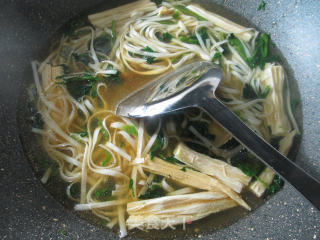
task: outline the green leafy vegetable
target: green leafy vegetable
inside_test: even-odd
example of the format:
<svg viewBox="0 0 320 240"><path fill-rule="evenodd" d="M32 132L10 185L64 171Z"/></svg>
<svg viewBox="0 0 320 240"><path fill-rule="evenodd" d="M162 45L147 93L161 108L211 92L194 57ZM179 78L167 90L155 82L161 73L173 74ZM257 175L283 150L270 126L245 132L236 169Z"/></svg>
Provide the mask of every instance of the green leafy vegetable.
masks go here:
<svg viewBox="0 0 320 240"><path fill-rule="evenodd" d="M158 23L166 25L171 25L176 24L176 22L171 20L161 20L156 22L158 22Z"/></svg>
<svg viewBox="0 0 320 240"><path fill-rule="evenodd" d="M106 166L110 161L112 158L112 156L110 152L108 151L105 152L106 156L105 158L102 162L102 166Z"/></svg>
<svg viewBox="0 0 320 240"><path fill-rule="evenodd" d="M270 140L270 143L274 148L279 149L279 144L280 140L284 137L275 136L272 136Z"/></svg>
<svg viewBox="0 0 320 240"><path fill-rule="evenodd" d="M128 133L129 134L136 137L138 136L138 133L136 127L133 125L124 125L121 129Z"/></svg>
<svg viewBox="0 0 320 240"><path fill-rule="evenodd" d="M201 135L208 139L213 141L215 139L215 135L210 134L209 129L209 123L202 121L189 121L186 128L189 130L187 130L182 132L182 136L186 138L194 138L194 136L192 132L189 129L190 126L194 127Z"/></svg>
<svg viewBox="0 0 320 240"><path fill-rule="evenodd" d="M133 187L133 179L130 178L129 185L129 189L132 189Z"/></svg>
<svg viewBox="0 0 320 240"><path fill-rule="evenodd" d="M234 138L231 138L231 139L226 142L226 143L219 147L222 149L232 149L238 146L239 146L239 142Z"/></svg>
<svg viewBox="0 0 320 240"><path fill-rule="evenodd" d="M95 190L95 195L97 198L102 197L104 197L110 194L112 192L108 189L101 189L96 191Z"/></svg>
<svg viewBox="0 0 320 240"><path fill-rule="evenodd" d="M203 27L199 29L199 34L204 41L209 38L207 31L207 28L205 27Z"/></svg>
<svg viewBox="0 0 320 240"><path fill-rule="evenodd" d="M171 42L171 41L173 37L170 33L166 32L162 33L161 35L161 33L157 33L156 35L157 37L160 41L168 43Z"/></svg>
<svg viewBox="0 0 320 240"><path fill-rule="evenodd" d="M243 116L243 114L239 111L235 111L234 113L244 122L248 121L247 120L247 118Z"/></svg>
<svg viewBox="0 0 320 240"><path fill-rule="evenodd" d="M67 234L66 230L64 229L63 228L60 232L62 235L66 236Z"/></svg>
<svg viewBox="0 0 320 240"><path fill-rule="evenodd" d="M229 38L229 44L235 48L235 49L242 58L246 61L248 61L247 54L246 56L245 49L242 43L238 38L233 35L235 34L231 34Z"/></svg>
<svg viewBox="0 0 320 240"><path fill-rule="evenodd" d="M81 186L80 182L76 182L78 183L73 184L70 189L70 193L72 197L77 199L80 198Z"/></svg>
<svg viewBox="0 0 320 240"><path fill-rule="evenodd" d="M34 114L30 119L30 125L34 128L43 129L43 126L44 122L40 113L38 112Z"/></svg>
<svg viewBox="0 0 320 240"><path fill-rule="evenodd" d="M179 16L180 14L178 10L175 10L173 16L174 19L179 19Z"/></svg>
<svg viewBox="0 0 320 240"><path fill-rule="evenodd" d="M98 52L102 53L106 55L111 51L112 45L111 40L114 38L110 39L110 36L105 33L101 34L101 35L94 39L93 44L94 50Z"/></svg>
<svg viewBox="0 0 320 240"><path fill-rule="evenodd" d="M160 151L161 151L162 148L164 144L164 140L162 136L160 135L159 134L155 142L151 148L150 151L150 159L152 160L156 153Z"/></svg>
<svg viewBox="0 0 320 240"><path fill-rule="evenodd" d="M175 5L174 7L178 10L184 14L192 16L196 18L200 21L207 21L207 19L192 11L186 7L182 5Z"/></svg>
<svg viewBox="0 0 320 240"><path fill-rule="evenodd" d="M257 9L258 11L262 10L266 10L265 9L266 4L265 1L261 1L261 3L259 5Z"/></svg>
<svg viewBox="0 0 320 240"><path fill-rule="evenodd" d="M174 63L178 62L179 58L178 57L174 57L171 59L172 63Z"/></svg>
<svg viewBox="0 0 320 240"><path fill-rule="evenodd" d="M192 35L188 37L186 36L180 36L179 39L180 41L190 44L198 44L199 46L199 42L196 36L194 35Z"/></svg>
<svg viewBox="0 0 320 240"><path fill-rule="evenodd" d="M86 24L83 20L80 19L72 21L64 33L64 37L65 36L73 38L78 37L78 34L76 34L76 30L80 28L85 26Z"/></svg>
<svg viewBox="0 0 320 240"><path fill-rule="evenodd" d="M102 134L105 140L108 140L109 139L109 135L108 132L104 127L101 119L98 118L97 120L97 124L101 127L100 131Z"/></svg>
<svg viewBox="0 0 320 240"><path fill-rule="evenodd" d="M159 183L160 183L163 178L162 176L156 175L153 180L151 184L150 183L147 190L144 195L139 196L139 199L151 199L161 197L166 195L166 193Z"/></svg>
<svg viewBox="0 0 320 240"><path fill-rule="evenodd" d="M157 5L158 5L162 4L163 0L151 0L151 2L153 2Z"/></svg>
<svg viewBox="0 0 320 240"><path fill-rule="evenodd" d="M63 70L63 72L66 76L66 74L70 74L71 72L70 68L68 68L70 67L65 64L61 64L57 66L61 66Z"/></svg>
<svg viewBox="0 0 320 240"><path fill-rule="evenodd" d="M254 178L263 184L267 186L267 184L258 177L265 167L261 162L254 158L250 156L247 150L242 150L230 160L232 165L240 169L245 174L250 177Z"/></svg>
<svg viewBox="0 0 320 240"><path fill-rule="evenodd" d="M104 82L109 84L114 83L121 83L121 81L119 75L119 70L117 74L116 74L105 76L95 75L92 73L84 73L80 75L66 75L58 76L57 79L61 79L61 81L58 81L57 84L65 84L70 95L76 99L79 100L85 95L86 95L90 94L93 98L97 96L96 90L95 90L97 82Z"/></svg>
<svg viewBox="0 0 320 240"><path fill-rule="evenodd" d="M280 190L281 190L284 185L284 181L277 175L275 175L275 176L272 183L271 184L266 190L265 195L268 196L273 195L279 191Z"/></svg>
<svg viewBox="0 0 320 240"><path fill-rule="evenodd" d="M214 62L219 59L220 59L222 55L220 52L216 52L218 53L215 53L212 59L213 63Z"/></svg>
<svg viewBox="0 0 320 240"><path fill-rule="evenodd" d="M143 57L146 61L148 64L152 64L154 61L155 57L149 56L144 55ZM146 46L143 50L143 51L148 52L155 52L148 46Z"/></svg>
<svg viewBox="0 0 320 240"><path fill-rule="evenodd" d="M180 169L181 171L186 172L186 167L184 167Z"/></svg>
<svg viewBox="0 0 320 240"><path fill-rule="evenodd" d="M84 132L79 132L80 137L84 137L88 136L88 132L86 131L82 131Z"/></svg>
<svg viewBox="0 0 320 240"><path fill-rule="evenodd" d="M84 52L86 53L73 53L72 55L74 58L76 62L80 62L87 66L88 66L89 63L94 63L93 59L91 57L88 52Z"/></svg>
<svg viewBox="0 0 320 240"><path fill-rule="evenodd" d="M245 48L241 41L232 34L230 35L229 40L229 44L235 48L235 49L248 65L252 69L258 66L263 70L265 66L266 63L278 61L280 60L278 56L274 56L270 55L269 48L269 42L270 38L269 35L265 34L266 33L261 33L257 38L255 44L255 48L253 52L252 56L247 56L245 52Z"/></svg>
<svg viewBox="0 0 320 240"><path fill-rule="evenodd" d="M270 53L269 48L270 36L264 33L261 33L257 39L256 39L254 52L253 53L251 57L247 59L248 65L252 68L259 66L263 71L264 68L266 63L280 61L280 58L277 56L272 56Z"/></svg>
<svg viewBox="0 0 320 240"><path fill-rule="evenodd" d="M297 106L298 106L300 102L299 99L293 99L293 101L292 99L290 103L292 111L294 112L297 108Z"/></svg>
<svg viewBox="0 0 320 240"><path fill-rule="evenodd" d="M109 223L108 222L107 220L103 220L101 223L101 226L105 226Z"/></svg>
<svg viewBox="0 0 320 240"><path fill-rule="evenodd" d="M262 92L260 85L257 93L249 83L245 83L242 94L245 99L256 99L260 98L261 99L265 99L268 95L270 91L271 88L268 84L266 87Z"/></svg>

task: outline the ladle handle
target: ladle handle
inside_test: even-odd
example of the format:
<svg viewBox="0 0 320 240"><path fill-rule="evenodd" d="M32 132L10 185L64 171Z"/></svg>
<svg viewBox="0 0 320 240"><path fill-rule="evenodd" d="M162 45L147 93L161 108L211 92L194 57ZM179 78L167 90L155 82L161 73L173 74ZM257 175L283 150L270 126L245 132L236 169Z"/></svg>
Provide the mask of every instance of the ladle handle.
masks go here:
<svg viewBox="0 0 320 240"><path fill-rule="evenodd" d="M257 157L285 179L288 182L292 185L310 201L316 208L320 210L320 183L297 165L279 152L247 126L233 113L222 103L214 97L198 97L200 98L198 103L200 108L201 108L206 112L237 139ZM207 96L205 94L201 96Z"/></svg>

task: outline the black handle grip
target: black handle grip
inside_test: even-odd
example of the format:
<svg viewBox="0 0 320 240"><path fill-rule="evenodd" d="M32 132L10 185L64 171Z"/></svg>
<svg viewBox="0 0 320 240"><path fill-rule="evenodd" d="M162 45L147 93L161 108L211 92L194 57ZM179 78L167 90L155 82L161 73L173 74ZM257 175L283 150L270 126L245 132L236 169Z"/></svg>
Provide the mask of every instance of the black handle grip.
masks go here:
<svg viewBox="0 0 320 240"><path fill-rule="evenodd" d="M316 208L320 210L320 183L297 165L279 152L247 126L221 102L215 98L201 97L198 95L200 98L198 104L204 110L224 128L229 132L262 161L280 175L288 182L292 185L310 201ZM208 94L204 94L203 96L208 96Z"/></svg>

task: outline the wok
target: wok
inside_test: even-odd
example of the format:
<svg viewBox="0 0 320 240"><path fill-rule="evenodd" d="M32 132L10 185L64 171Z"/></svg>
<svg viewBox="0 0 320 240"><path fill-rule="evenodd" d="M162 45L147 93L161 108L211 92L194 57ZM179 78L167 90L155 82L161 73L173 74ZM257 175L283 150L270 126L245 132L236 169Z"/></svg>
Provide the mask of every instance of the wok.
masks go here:
<svg viewBox="0 0 320 240"><path fill-rule="evenodd" d="M34 157L29 147L25 132L27 120L25 90L32 78L30 60L43 58L43 49L48 49L48 43L56 31L70 19L85 11L102 3L105 8L118 5L126 1L108 2L100 0L90 1L78 0L34 1L4 0L0 12L0 79L1 83L0 94L1 101L0 106L0 192L0 225L0 237L4 239L118 239L117 232L102 229L98 226L79 217L64 207L71 206L57 190L53 197L40 183L29 162ZM297 114L299 124L302 131L301 143L297 142L290 156L298 164L319 179L320 173L320 107L318 97L320 89L320 19L319 15L320 7L318 1L293 1L287 0L267 2L265 11L256 11L260 1L213 0L215 1L199 1L207 8L244 25L255 27L270 34L276 46L275 51L280 48L280 55L291 85L294 98L301 98ZM287 183L283 190L267 201L254 211L249 214L239 211L236 218L232 218L232 211L196 223L196 227L187 227L187 231L172 231L130 234L128 239L140 238L145 239L197 238L202 239L318 239L320 235L320 213ZM225 225L226 215L234 220ZM60 204L57 199L65 205Z"/></svg>

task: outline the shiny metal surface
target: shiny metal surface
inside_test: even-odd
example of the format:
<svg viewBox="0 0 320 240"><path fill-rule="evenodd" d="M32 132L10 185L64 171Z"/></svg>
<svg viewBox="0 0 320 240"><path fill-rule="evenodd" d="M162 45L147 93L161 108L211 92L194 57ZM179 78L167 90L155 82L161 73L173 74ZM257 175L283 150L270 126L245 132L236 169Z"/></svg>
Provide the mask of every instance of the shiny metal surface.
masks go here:
<svg viewBox="0 0 320 240"><path fill-rule="evenodd" d="M216 98L215 93L222 77L222 73L220 69L207 62L200 62L187 64L182 68L171 73L155 81L134 93L125 99L117 106L116 113L123 116L139 118L146 117L153 117L179 111L180 110L192 107L197 107L204 110L224 128L236 138L249 150L262 161L269 166L290 183L311 202L314 206L320 210L320 183L297 165L279 152L247 126L233 113L222 103ZM172 94L165 98L149 102L147 100L151 93L154 86L162 86L169 81L174 81L180 77L183 72L187 73L193 71L199 71L206 68L208 69L200 78L180 91L172 92Z"/></svg>

